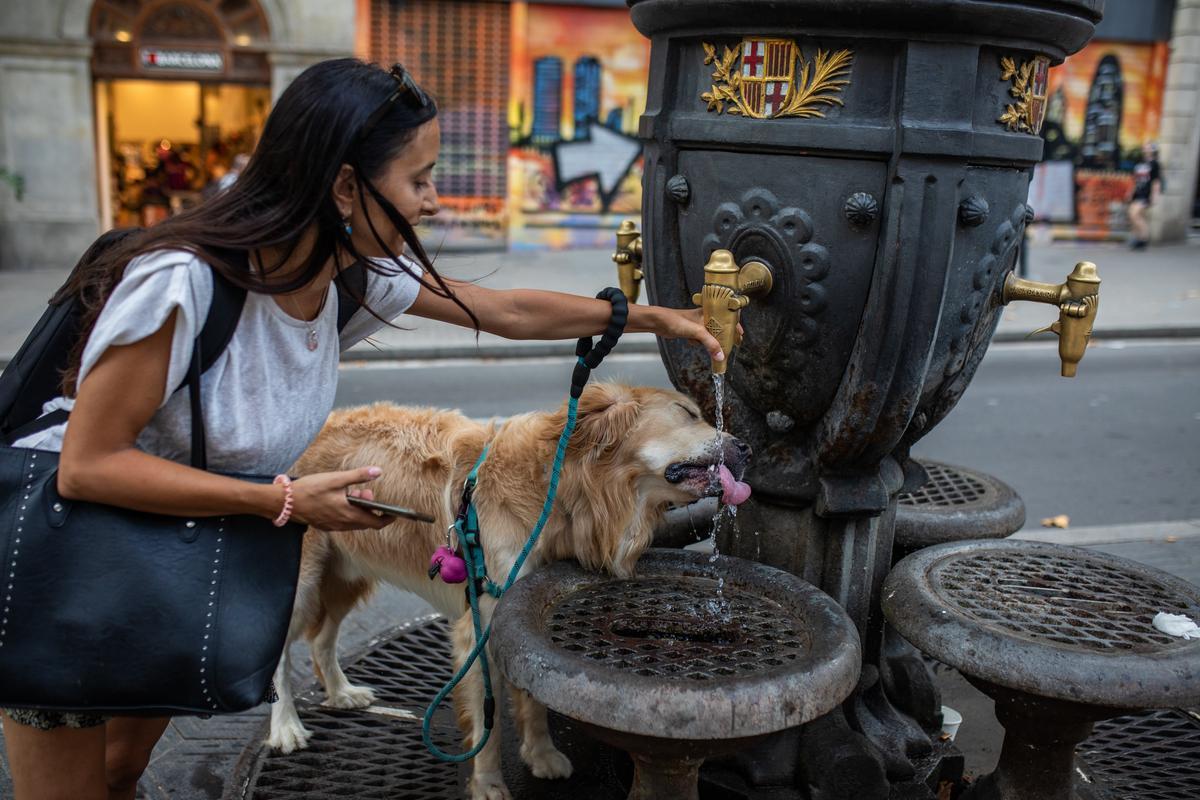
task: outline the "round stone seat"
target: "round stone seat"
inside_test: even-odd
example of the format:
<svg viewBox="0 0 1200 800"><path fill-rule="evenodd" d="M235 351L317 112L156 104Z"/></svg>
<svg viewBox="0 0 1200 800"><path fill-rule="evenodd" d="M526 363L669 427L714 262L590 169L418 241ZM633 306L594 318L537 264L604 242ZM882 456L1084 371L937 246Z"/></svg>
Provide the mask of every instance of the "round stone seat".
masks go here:
<svg viewBox="0 0 1200 800"><path fill-rule="evenodd" d="M889 623L918 649L955 668L996 701L996 715L1007 731L999 765L970 791L970 800L1068 800L1074 796L1074 747L1089 734L1094 722L1134 709L1189 707L1200 703L1200 640L1187 640L1159 632L1151 622L1158 612L1181 614L1200 621L1200 588L1141 563L1089 550L1027 541L977 541L936 545L911 554L894 567L883 587L883 609Z"/></svg>
<svg viewBox="0 0 1200 800"><path fill-rule="evenodd" d="M901 494L898 499L893 550L895 561L922 548L948 542L976 539L1004 538L1019 530L1025 523L1025 504L1012 488L994 476L975 470L934 460L918 459L930 478L914 492Z"/></svg>
<svg viewBox="0 0 1200 800"><path fill-rule="evenodd" d="M749 560L677 550L651 549L639 560L634 577L622 578L586 571L572 562L557 562L521 579L504 595L495 614L492 641L498 664L509 681L555 711L577 721L599 740L630 753L636 767L631 798L697 799L698 769L705 758L737 750L765 735L808 722L835 708L856 687L861 667L861 648L853 622L832 598L796 576Z"/></svg>

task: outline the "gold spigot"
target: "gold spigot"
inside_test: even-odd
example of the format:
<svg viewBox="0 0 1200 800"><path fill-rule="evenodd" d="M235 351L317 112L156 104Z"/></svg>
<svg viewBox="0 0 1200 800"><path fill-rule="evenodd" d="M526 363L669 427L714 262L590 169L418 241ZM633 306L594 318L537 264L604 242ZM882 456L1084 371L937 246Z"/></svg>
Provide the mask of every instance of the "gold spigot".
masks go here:
<svg viewBox="0 0 1200 800"><path fill-rule="evenodd" d="M617 264L619 284L620 288L630 303L637 303L643 273L641 268L642 256L642 246L641 237L633 220L624 220L620 225L616 234L617 248L611 259Z"/></svg>
<svg viewBox="0 0 1200 800"><path fill-rule="evenodd" d="M704 268L705 282L702 291L693 295L693 302L702 307L704 324L707 329L718 341L725 356L724 361L713 361L712 366L713 374L724 374L734 349L740 343L739 324L741 310L750 303L750 296L769 293L773 285L773 277L769 268L760 261L749 261L740 267L736 264L732 253L727 250L715 250Z"/></svg>
<svg viewBox="0 0 1200 800"><path fill-rule="evenodd" d="M1065 377L1075 377L1078 362L1082 359L1091 335L1098 308L1100 278L1095 263L1080 261L1063 284L1055 284L1033 281L1016 277L1012 272L1007 276L1003 289L1002 304L1017 300L1047 303L1059 306L1059 320L1032 333L1049 331L1059 335L1059 353L1062 365L1061 374Z"/></svg>

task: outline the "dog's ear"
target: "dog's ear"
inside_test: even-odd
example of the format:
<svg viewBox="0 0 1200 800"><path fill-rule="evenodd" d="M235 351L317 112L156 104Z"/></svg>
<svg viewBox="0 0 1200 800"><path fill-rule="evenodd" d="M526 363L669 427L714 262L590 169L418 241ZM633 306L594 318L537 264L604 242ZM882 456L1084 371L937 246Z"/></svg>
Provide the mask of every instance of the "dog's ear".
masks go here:
<svg viewBox="0 0 1200 800"><path fill-rule="evenodd" d="M578 405L576 431L572 438L572 448L598 456L610 450L623 441L632 429L641 410L641 406L631 388L623 385L610 383L596 383L585 388Z"/></svg>

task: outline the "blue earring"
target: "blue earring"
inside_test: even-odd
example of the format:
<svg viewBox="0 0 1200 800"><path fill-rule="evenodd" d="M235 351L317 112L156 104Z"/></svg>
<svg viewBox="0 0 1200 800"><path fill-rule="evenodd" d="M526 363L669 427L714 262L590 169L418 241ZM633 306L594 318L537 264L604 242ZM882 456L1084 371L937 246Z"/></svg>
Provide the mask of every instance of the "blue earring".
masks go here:
<svg viewBox="0 0 1200 800"><path fill-rule="evenodd" d="M348 221L344 221L343 227L344 231L348 236L352 234L352 224Z"/></svg>

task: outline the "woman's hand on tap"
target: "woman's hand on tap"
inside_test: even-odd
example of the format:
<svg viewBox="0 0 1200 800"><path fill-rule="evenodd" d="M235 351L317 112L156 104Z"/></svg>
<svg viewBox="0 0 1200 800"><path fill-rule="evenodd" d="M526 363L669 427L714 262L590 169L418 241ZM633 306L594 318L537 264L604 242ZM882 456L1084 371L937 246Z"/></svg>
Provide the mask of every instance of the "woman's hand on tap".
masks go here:
<svg viewBox="0 0 1200 800"><path fill-rule="evenodd" d="M718 341L705 327L702 308L682 309L674 309L658 306L646 306L630 305L630 319L627 328L630 332L651 332L658 336L669 339L676 338L689 339L703 346L713 361L722 361L725 357ZM744 331L739 323L739 339Z"/></svg>

